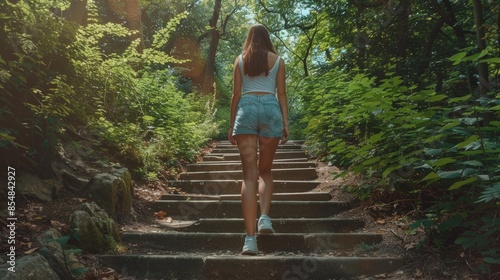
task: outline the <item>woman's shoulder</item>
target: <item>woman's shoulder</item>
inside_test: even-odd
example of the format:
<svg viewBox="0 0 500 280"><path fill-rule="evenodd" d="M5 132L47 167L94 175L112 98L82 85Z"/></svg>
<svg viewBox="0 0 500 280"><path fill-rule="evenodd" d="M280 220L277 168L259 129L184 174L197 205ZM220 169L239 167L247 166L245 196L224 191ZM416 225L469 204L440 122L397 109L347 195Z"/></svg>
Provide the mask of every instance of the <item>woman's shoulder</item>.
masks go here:
<svg viewBox="0 0 500 280"><path fill-rule="evenodd" d="M238 64L240 62L242 55L240 54L241 55L237 55L234 60L234 64Z"/></svg>
<svg viewBox="0 0 500 280"><path fill-rule="evenodd" d="M284 64L283 58L278 54L272 52L268 52L268 61L270 66L277 64L275 63Z"/></svg>
<svg viewBox="0 0 500 280"><path fill-rule="evenodd" d="M266 53L268 53L268 58L270 58L274 60L278 59L280 57L277 53L271 52L270 51Z"/></svg>

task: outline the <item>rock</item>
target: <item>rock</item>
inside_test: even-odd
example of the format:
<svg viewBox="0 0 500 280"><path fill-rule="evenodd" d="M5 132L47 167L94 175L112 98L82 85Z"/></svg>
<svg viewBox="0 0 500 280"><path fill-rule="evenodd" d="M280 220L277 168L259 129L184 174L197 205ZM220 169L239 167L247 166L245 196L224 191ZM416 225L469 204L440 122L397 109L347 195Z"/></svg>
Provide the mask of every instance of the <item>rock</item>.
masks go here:
<svg viewBox="0 0 500 280"><path fill-rule="evenodd" d="M122 219L131 212L132 198L131 176L127 168L113 168L107 173L102 173L97 175L92 178L87 186L86 197L93 201L95 201L97 205L106 210L107 213L113 218L118 219Z"/></svg>
<svg viewBox="0 0 500 280"><path fill-rule="evenodd" d="M104 238L102 234L90 215L86 212L82 211L76 211L71 215L70 219L71 229L78 229L78 246L82 249L91 253L95 253L102 252L105 247L105 242Z"/></svg>
<svg viewBox="0 0 500 280"><path fill-rule="evenodd" d="M23 172L17 176L16 181L16 190L19 195L34 197L42 201L46 202L51 201L57 194L62 187L62 185L56 180L49 179L43 180L32 174Z"/></svg>
<svg viewBox="0 0 500 280"><path fill-rule="evenodd" d="M61 175L64 185L74 189L80 190L84 188L89 182L90 181L84 178L81 178L65 170L63 170Z"/></svg>
<svg viewBox="0 0 500 280"><path fill-rule="evenodd" d="M50 228L45 232L37 238L37 239L41 245L55 250L62 251L62 247L60 242L57 242L57 239L61 238L62 236L56 229L52 228Z"/></svg>
<svg viewBox="0 0 500 280"><path fill-rule="evenodd" d="M30 280L36 280L40 279L49 280L60 280L59 276L54 272L46 259L41 255L37 253L33 253L35 254L25 256L18 259L15 266L15 273L8 270L11 266L8 262L0 266L0 279L11 280L9 279Z"/></svg>
<svg viewBox="0 0 500 280"><path fill-rule="evenodd" d="M69 250L67 243L69 237L63 237L55 228L51 228L38 237L39 243L45 248L42 248L37 252L44 256L51 266L61 279L71 279L71 273L76 270L85 268L83 264L78 259L73 250Z"/></svg>
<svg viewBox="0 0 500 280"><path fill-rule="evenodd" d="M75 212L71 215L70 219L71 229L78 229L78 246L83 250L94 253L101 252L108 250L115 250L121 240L118 227L115 221L108 216L105 211L97 206L95 202L81 204L77 207Z"/></svg>
<svg viewBox="0 0 500 280"><path fill-rule="evenodd" d="M99 208L95 202L88 203L84 203L78 206L75 210L81 211L85 211L91 215L94 222L102 233L105 235L108 235L114 238L115 240L120 241L121 239L119 234L119 230L118 226L114 220L110 218L107 214L103 209Z"/></svg>
<svg viewBox="0 0 500 280"><path fill-rule="evenodd" d="M48 263L53 271L58 275L59 279L72 279L71 274L66 267L67 263L68 267L72 265L71 262L74 258L75 257L70 258L69 256L65 262L64 258L61 259L62 252L60 252L56 256L56 253L45 247L39 249L38 254L42 255Z"/></svg>

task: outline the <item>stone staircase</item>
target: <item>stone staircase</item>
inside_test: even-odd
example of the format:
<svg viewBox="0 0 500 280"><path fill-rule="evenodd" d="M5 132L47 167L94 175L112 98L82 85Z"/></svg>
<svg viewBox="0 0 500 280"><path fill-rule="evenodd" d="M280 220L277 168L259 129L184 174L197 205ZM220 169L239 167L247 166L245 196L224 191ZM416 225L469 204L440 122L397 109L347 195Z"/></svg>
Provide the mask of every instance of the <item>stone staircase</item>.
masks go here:
<svg viewBox="0 0 500 280"><path fill-rule="evenodd" d="M220 142L216 148L199 163L188 165L187 170L178 180L169 182L169 186L179 188L187 194L167 194L154 203L155 211L165 211L172 221L159 221L155 232L123 232L123 239L129 249L127 254L98 256L103 264L136 279L303 279L340 279L366 275L375 275L393 271L403 265L402 258L355 256L356 248L363 245L368 246L382 241L382 235L362 232L364 222L360 220L337 218L337 214L352 208L351 203L333 200L329 193L311 191L319 185L314 162L309 162L300 141L293 141L279 147L273 164L274 194L270 214L276 234L257 236L260 254L256 256L240 256L245 234L240 201L241 171L237 149L227 142Z"/></svg>

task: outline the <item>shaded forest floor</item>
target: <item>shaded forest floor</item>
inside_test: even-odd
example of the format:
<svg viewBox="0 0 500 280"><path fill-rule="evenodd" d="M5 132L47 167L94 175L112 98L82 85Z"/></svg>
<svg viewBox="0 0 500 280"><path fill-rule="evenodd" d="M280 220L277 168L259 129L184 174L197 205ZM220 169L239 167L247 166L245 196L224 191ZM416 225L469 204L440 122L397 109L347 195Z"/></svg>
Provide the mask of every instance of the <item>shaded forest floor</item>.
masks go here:
<svg viewBox="0 0 500 280"><path fill-rule="evenodd" d="M419 229L411 230L409 226L414 222L411 214L394 199L394 203L383 203L375 198L363 202L359 202L357 207L352 210L342 214L343 217L358 218L364 220L366 224L364 230L374 233L381 233L384 238L383 242L374 247L366 248L371 256L383 256L394 255L403 256L406 260L407 265L401 269L392 273L379 275L372 277L360 277L356 279L435 279L470 280L489 279L473 272L474 260L465 252L452 248L443 248L439 250L431 246L418 244L425 236L424 231ZM63 235L69 231L68 220L76 205L87 201L81 192L63 189L59 195L58 199L51 202L38 202L26 197L18 197L19 220L18 229L19 240L17 249L19 255L31 254L37 250L39 245L36 238L49 228L57 228ZM168 217L154 211L152 202L165 193L179 193L180 190L168 187L164 180L159 180L148 182L133 182L135 198L133 202L133 213L120 224L122 230L156 231L158 220L168 221ZM317 169L321 185L313 191L326 191L331 193L335 200L352 200L351 196L346 190L346 186L354 187L362 184L360 178L349 176L343 179L332 179L332 174L338 173L340 169L318 161ZM82 253L79 258L89 270L81 279L129 279L112 270L101 266L93 255L88 253ZM123 252L127 251L126 245L117 249ZM6 244L2 243L1 251L6 250ZM2 224L3 232L7 233L6 225ZM207 147L202 153L208 153L211 147Z"/></svg>

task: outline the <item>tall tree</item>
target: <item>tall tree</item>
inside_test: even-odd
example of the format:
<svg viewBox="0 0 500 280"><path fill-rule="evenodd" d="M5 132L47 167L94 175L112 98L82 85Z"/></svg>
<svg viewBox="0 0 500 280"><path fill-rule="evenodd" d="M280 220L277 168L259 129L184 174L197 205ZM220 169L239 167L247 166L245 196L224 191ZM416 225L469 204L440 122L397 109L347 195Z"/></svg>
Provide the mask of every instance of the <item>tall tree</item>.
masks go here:
<svg viewBox="0 0 500 280"><path fill-rule="evenodd" d="M209 22L210 26L209 35L210 39L209 48L206 61L205 69L203 77L202 92L207 93L211 93L214 89L216 58L219 43L222 37L226 32L228 25L228 23L234 15L241 7L237 0L234 1L234 5L222 19L223 15L221 11L222 5L221 0L215 0L214 5L212 16ZM219 18L221 18L220 26L218 24ZM201 38L207 35L206 34L202 34Z"/></svg>
<svg viewBox="0 0 500 280"><path fill-rule="evenodd" d="M140 53L145 47L143 32L143 28L141 6L141 0L128 0L124 1L120 0L106 0L104 3L108 14L106 16L106 21L112 22L120 24L126 25L128 29L134 32L129 38L131 42L138 39L140 40L137 49Z"/></svg>
<svg viewBox="0 0 500 280"><path fill-rule="evenodd" d="M481 0L472 0L473 5L474 9L474 18L476 29L476 38L478 50L481 52L486 50L486 41L485 36L486 34L484 25L483 6ZM489 83L488 64L485 62L478 63L479 85L479 90L480 96L485 97L489 91Z"/></svg>
<svg viewBox="0 0 500 280"><path fill-rule="evenodd" d="M129 29L136 32L130 37L131 42L137 39L141 40L138 46L138 51L141 52L145 47L143 35L143 32L141 16L141 0L127 0L125 3L126 9L126 13L127 25Z"/></svg>
<svg viewBox="0 0 500 280"><path fill-rule="evenodd" d="M210 35L210 44L208 53L206 63L203 80L202 88L202 92L207 93L213 91L213 87L215 67L215 60L217 49L219 42L221 34L217 27L217 24L220 16L221 8L221 0L215 0L213 10L212 16L209 21Z"/></svg>

